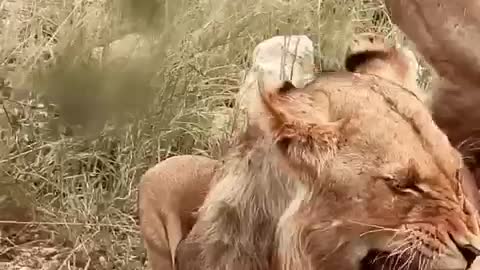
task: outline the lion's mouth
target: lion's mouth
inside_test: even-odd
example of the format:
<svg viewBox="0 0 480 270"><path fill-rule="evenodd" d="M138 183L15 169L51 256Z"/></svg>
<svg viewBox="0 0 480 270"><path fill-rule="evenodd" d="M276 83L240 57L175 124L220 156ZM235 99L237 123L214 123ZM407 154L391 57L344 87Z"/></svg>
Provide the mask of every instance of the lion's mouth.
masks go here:
<svg viewBox="0 0 480 270"><path fill-rule="evenodd" d="M430 269L428 266L433 262L429 258L417 252L409 252L409 249L404 249L403 252L389 252L372 248L360 263L360 270L415 270ZM448 267L462 267L460 269L471 269L473 262L480 254L480 250L471 245L459 245L453 236L450 237L457 247L459 252L466 263L463 267L456 264L451 265L451 260ZM450 269L456 269L458 268L447 268Z"/></svg>
<svg viewBox="0 0 480 270"><path fill-rule="evenodd" d="M360 270L395 270L399 269L406 270L419 270L422 268L422 264L419 259L414 256L408 256L404 254L398 254L394 255L389 252L378 250L370 250L366 257L362 259L361 263Z"/></svg>

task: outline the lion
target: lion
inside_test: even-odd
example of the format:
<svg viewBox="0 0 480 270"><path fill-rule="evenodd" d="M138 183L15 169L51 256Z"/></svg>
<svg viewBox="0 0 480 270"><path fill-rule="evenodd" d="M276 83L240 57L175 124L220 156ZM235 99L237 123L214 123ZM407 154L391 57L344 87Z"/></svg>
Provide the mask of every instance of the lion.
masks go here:
<svg viewBox="0 0 480 270"><path fill-rule="evenodd" d="M153 270L171 270L175 269L174 261L175 251L179 242L188 233L195 222L195 212L201 205L209 189L211 180L216 169L220 166L220 162L207 157L192 155L182 155L169 158L160 162L142 175L139 190L138 204L140 223L140 228L146 249L149 263Z"/></svg>
<svg viewBox="0 0 480 270"><path fill-rule="evenodd" d="M475 155L468 143L463 143L465 138L476 134L480 131L472 129L470 125L452 125L459 122L474 123L476 119L480 120L480 110L477 115L473 108L476 100L480 100L480 94L461 91L458 86L442 78L436 78L431 87L436 90L431 101L427 102L428 95L419 90L417 83L417 75L418 63L414 53L406 47L395 47L387 45L384 36L367 32L359 35L353 40L345 61L345 66L348 71L357 73L372 74L399 84L415 92L424 102L433 113L434 122L447 134L450 141L465 157L467 166L472 169L474 161L471 157ZM470 172L466 170L463 184L468 196L476 208L480 210L480 195L477 188L480 184L480 169L474 169Z"/></svg>
<svg viewBox="0 0 480 270"><path fill-rule="evenodd" d="M465 167L461 156L434 122L428 109L414 91L375 75L349 72L334 72L322 75L303 88L297 88L288 82L275 86L268 86L261 96L265 126L250 125L226 159L216 183L212 187L198 213L197 221L188 235L178 246L176 259L178 269L372 269L379 260L392 269L466 269L480 253L480 233L478 213L461 184Z"/></svg>
<svg viewBox="0 0 480 270"><path fill-rule="evenodd" d="M158 256L152 255L150 254L155 254L155 249L149 248L148 244L146 244L147 250L153 269L170 269L168 268L163 268L157 263L156 265L155 261L155 257L160 257L160 261L164 261L167 265L171 265L171 260L170 256L174 253L171 251L175 249L170 247L166 238L161 236L156 239L160 239L163 241L157 241L157 246L162 245L163 245L163 249L168 251L167 252L168 254L162 257L163 256ZM148 190L153 194L155 193L156 195L150 197L157 198L160 193L161 196L161 192L158 191L159 190L161 191L162 187L158 186L163 182L162 177L157 177L157 178L156 182L152 181L149 181L149 184L143 186L147 186L150 188L144 188L140 190L145 192L144 193ZM149 209L153 213L152 217L156 218L157 220L161 222L160 216L159 212L161 213L161 211L155 211L157 210L152 207L143 207L148 211ZM354 71L359 72L364 72L369 73L369 70L364 68L369 66L367 62L365 61L361 63L364 64L362 68L364 69L357 69ZM169 162L168 165L174 168L170 168L164 166L164 170L165 169L173 171L177 171L175 167L177 167L174 162ZM200 206L202 202L198 201L198 205L194 207L189 207L191 208L191 212L193 212L195 208ZM155 234L142 233L149 238L151 239L149 240L155 240L155 238L153 237L149 237L149 235L153 235ZM191 183L195 183L195 177L192 177L186 182ZM206 175L209 173L204 174L205 176L203 179L213 178L213 171L208 178ZM396 81L401 82L401 80L394 77L393 76L393 81L398 80ZM357 53L361 53L361 51L357 49L358 50L352 50ZM377 46L380 44L372 44L378 47L375 48L381 48L381 46ZM177 239L176 243L171 246L175 247L178 242L178 240ZM196 174L194 173L190 173L190 176L194 176ZM190 219L193 217L189 215L186 217ZM186 234L185 230L184 232L183 230L182 235L182 236ZM152 228L151 231L154 232L156 228ZM397 74L405 74L404 72L400 72ZM395 65L398 67L402 67L402 65ZM371 48L366 47L366 50L369 50ZM389 59L399 59L397 58L386 58ZM149 224L148 222L144 222L143 224ZM376 260L377 264L380 260ZM468 191L472 189L470 189L465 190ZM147 230L142 230L145 231L149 231ZM144 227L146 226L148 225L144 225ZM158 233L156 234L160 234L162 233ZM392 78L391 75L390 78ZM179 217L181 217L180 214ZM395 69L390 69L393 70ZM401 78L403 77L398 77ZM184 162L187 163L189 162ZM170 230L173 231L175 230ZM164 266L167 267L169 266Z"/></svg>
<svg viewBox="0 0 480 270"><path fill-rule="evenodd" d="M345 66L348 71L375 75L399 84L409 89L414 90L418 89L417 80L418 62L414 53L406 47L394 46L389 46L386 41L384 36L374 33L366 32L358 35L354 38L346 57Z"/></svg>

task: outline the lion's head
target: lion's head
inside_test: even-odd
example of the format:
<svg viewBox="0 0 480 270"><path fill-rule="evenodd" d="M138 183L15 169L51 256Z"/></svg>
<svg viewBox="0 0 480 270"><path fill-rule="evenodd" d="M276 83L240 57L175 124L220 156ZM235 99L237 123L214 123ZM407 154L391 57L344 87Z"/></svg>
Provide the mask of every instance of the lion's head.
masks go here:
<svg viewBox="0 0 480 270"><path fill-rule="evenodd" d="M457 148L462 154L467 166L474 167L476 145L473 140L465 140L465 138L475 137L477 132L473 121L478 115L474 109L478 94L467 90L449 82L442 78L435 78L430 87L435 90L428 93L417 88L417 73L418 63L414 53L406 47L388 45L385 39L382 35L367 32L359 34L355 37L345 60L345 65L348 71L359 73L376 75L414 91L418 97L422 99L426 106L430 108L435 122L448 137L453 146ZM477 175L477 182L480 183L478 169L474 175L466 169L463 183L476 208L480 210L480 198L476 185L474 176Z"/></svg>
<svg viewBox="0 0 480 270"><path fill-rule="evenodd" d="M273 264L282 269L371 269L380 262L391 269L465 269L480 251L480 235L477 212L466 198L461 183L463 164L461 157L434 123L427 109L412 91L378 77L365 74L332 73L321 77L304 88L296 88L288 83L272 88L262 96L265 126L251 126L228 161L218 184L213 188L199 214L199 220L187 241L198 242L201 258L194 265L204 264L203 269L219 269L223 265L249 267L262 269Z"/></svg>
<svg viewBox="0 0 480 270"><path fill-rule="evenodd" d="M227 162L218 183L213 187L199 213L199 219L185 243L196 245L198 257L193 264L179 269L372 269L380 262L391 269L465 269L480 252L479 215L466 197L461 183L463 163L460 155L450 144L447 138L433 122L428 110L412 91L373 75L337 72L324 75L303 88L296 88L288 82L262 93L264 126L251 126Z"/></svg>
<svg viewBox="0 0 480 270"><path fill-rule="evenodd" d="M371 252L383 255L376 259L392 265L392 269L465 269L480 252L480 235L477 212L466 197L461 184L463 164L460 155L449 143L446 137L433 122L428 111L414 93L374 76L345 73L338 73L321 77L303 89L297 89L292 86L265 97L265 103L271 115L273 142L283 163L279 169L304 185L306 192L304 197L294 199L279 220L277 234L279 241L280 265L287 265L289 269L305 269L306 262L315 270L321 265L329 265L329 269L343 266L348 259L354 266ZM381 259L384 254L391 259ZM298 254L292 254L291 250L296 250Z"/></svg>

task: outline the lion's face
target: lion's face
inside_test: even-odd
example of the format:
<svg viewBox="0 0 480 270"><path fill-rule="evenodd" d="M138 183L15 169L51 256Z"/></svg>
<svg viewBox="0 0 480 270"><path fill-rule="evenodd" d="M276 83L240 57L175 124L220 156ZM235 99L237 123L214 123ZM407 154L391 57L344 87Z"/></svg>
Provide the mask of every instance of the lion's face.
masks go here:
<svg viewBox="0 0 480 270"><path fill-rule="evenodd" d="M384 269L466 269L480 253L480 235L478 214L466 196L461 183L463 163L460 156L433 122L428 111L413 93L368 75L336 74L321 78L301 90L290 86L282 86L279 96L265 97L267 108L271 113L273 138L283 156L283 170L292 177L303 183L308 191L304 197L294 201L279 222L280 246L301 246L297 255L279 259L286 265L321 265L336 268L349 259L359 269ZM304 257L303 262L294 261Z"/></svg>
<svg viewBox="0 0 480 270"><path fill-rule="evenodd" d="M343 153L338 153L338 159L333 162L328 170L329 179L318 179L325 182L314 197L316 208L306 208L303 215L310 215L309 226L317 226L330 217L335 217L336 224L330 226L337 232L344 232L339 244L344 244L364 242L366 249L362 252L377 252L379 256L375 257L371 262L381 261L392 269L461 269L466 269L467 264L471 264L479 253L480 243L477 212L465 197L462 188L459 184L461 176L459 172L460 167L443 171L433 162L424 162L413 153L403 157L404 161L388 160L379 161L373 156L347 150ZM395 151L387 154L394 156L401 153ZM359 164L368 164L360 169ZM317 233L313 232L309 237Z"/></svg>

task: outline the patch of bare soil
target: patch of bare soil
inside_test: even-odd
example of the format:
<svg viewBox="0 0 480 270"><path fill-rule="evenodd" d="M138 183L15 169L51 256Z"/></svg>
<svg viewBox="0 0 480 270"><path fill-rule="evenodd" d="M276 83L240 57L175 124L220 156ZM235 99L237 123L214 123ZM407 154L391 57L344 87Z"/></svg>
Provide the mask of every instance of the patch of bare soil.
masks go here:
<svg viewBox="0 0 480 270"><path fill-rule="evenodd" d="M47 231L37 226L24 226L24 228L12 234L7 234L4 230L0 231L0 269L13 270L20 270L38 269L47 270L60 269L62 262L69 252L69 248L56 245L53 242Z"/></svg>
<svg viewBox="0 0 480 270"><path fill-rule="evenodd" d="M19 187L6 181L0 176L0 270L28 270L99 269L113 269L106 259L106 253L99 250L94 252L90 249L86 252L87 248L82 249L82 245L75 245L59 232L57 227L52 224L37 222L39 216L33 208L31 203L26 195Z"/></svg>
<svg viewBox="0 0 480 270"><path fill-rule="evenodd" d="M101 254L89 254L88 258L84 256L79 248L73 248L71 243L67 241L61 241L57 233L51 230L48 226L36 225L25 225L22 229L8 235L5 231L0 231L0 269L5 270L66 270L95 269L111 269L113 268Z"/></svg>

